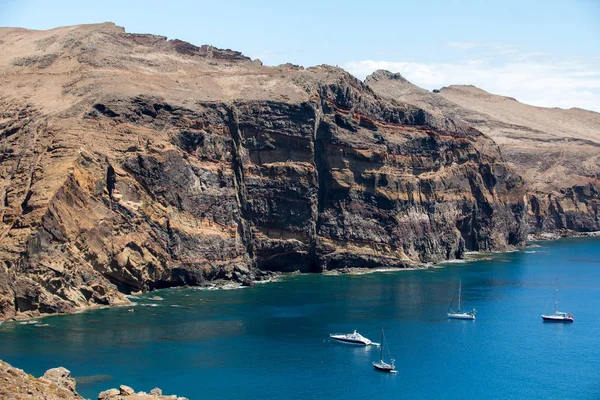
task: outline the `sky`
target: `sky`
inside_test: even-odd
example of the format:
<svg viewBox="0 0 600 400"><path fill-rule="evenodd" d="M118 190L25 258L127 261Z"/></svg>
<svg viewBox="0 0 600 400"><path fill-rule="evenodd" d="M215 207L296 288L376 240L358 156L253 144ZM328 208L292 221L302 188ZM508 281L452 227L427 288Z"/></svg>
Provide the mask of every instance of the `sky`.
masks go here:
<svg viewBox="0 0 600 400"><path fill-rule="evenodd" d="M579 107L600 112L600 0L492 0L486 1L460 0L371 0L367 1L309 0L295 1L277 0L221 0L201 1L107 0L90 2L78 0L0 0L0 26L22 27L32 29L49 29L60 26L111 21L131 32L158 34L187 41L196 45L206 44L237 50L268 65L276 65L289 62L305 66L328 64L340 66L362 80L377 68L398 72L412 82L429 90L453 84L472 84L492 93L513 97L522 102L539 106L568 108Z"/></svg>

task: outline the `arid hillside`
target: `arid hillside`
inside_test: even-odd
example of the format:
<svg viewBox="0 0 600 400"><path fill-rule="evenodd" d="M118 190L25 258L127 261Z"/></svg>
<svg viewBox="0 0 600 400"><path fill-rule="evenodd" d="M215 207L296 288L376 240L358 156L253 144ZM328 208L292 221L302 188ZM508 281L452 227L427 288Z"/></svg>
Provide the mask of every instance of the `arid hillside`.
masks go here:
<svg viewBox="0 0 600 400"><path fill-rule="evenodd" d="M267 67L234 51L195 45L154 35L131 34L111 23L58 28L51 30L0 29L0 207L0 318L73 311L79 308L127 303L124 294L164 287L201 284L220 279L246 284L269 278L272 271L320 271L350 267L406 267L460 257L468 250L499 250L522 245L526 235L527 195L523 179L504 161L493 140L465 124L446 123L425 108L377 95L366 85L341 69L323 65L306 69L291 65Z"/></svg>
<svg viewBox="0 0 600 400"><path fill-rule="evenodd" d="M413 85L400 75L384 71L378 71L366 78L366 84L378 94L422 108L447 124L458 124L462 121L484 133L495 141L509 165L523 177L529 189L529 209L531 232L536 233L569 230L583 232L600 230L600 114L580 109L541 108L523 104L511 98L491 94L472 86L455 86L445 87L434 93Z"/></svg>

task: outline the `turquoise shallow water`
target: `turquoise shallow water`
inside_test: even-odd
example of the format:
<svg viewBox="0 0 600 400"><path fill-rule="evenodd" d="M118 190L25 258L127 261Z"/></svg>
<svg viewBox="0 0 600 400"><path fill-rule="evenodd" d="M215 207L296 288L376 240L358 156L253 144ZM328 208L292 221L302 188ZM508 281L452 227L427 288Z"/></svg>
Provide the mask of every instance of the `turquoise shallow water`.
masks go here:
<svg viewBox="0 0 600 400"><path fill-rule="evenodd" d="M440 269L349 276L295 276L273 283L234 291L211 291L192 289L164 290L141 296L134 307L99 310L68 316L51 317L39 320L48 327L6 322L0 326L0 358L37 376L53 366L66 366L78 380L78 392L94 400L99 391L125 384L146 392L158 385L166 393L197 399L372 399L380 396L409 399L501 398L506 399L600 399L600 239L576 239L540 243L541 247L510 253L493 255L491 260L450 264ZM397 359L397 375L374 372L370 362L379 358L377 348L353 347L329 341L328 333L357 331L378 342L381 328L385 329L392 355ZM477 321L450 321L445 314L460 277L462 281L464 306L478 308ZM574 324L543 324L540 317L545 307L551 312L556 277L560 283L559 309L575 314ZM165 300L149 300L157 294Z"/></svg>

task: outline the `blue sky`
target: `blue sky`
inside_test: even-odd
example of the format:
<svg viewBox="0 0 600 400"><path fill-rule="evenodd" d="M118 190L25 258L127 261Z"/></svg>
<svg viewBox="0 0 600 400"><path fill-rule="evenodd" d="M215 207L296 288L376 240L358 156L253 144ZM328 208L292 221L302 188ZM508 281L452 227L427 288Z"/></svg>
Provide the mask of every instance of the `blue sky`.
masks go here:
<svg viewBox="0 0 600 400"><path fill-rule="evenodd" d="M207 44L238 50L269 65L290 62L306 66L326 63L343 67L361 79L378 67L401 73L415 84L431 89L451 84L473 84L491 92L514 97L521 101L543 106L580 107L600 111L600 0L490 1L425 0L415 1L373 0L365 2L313 0L293 1L175 1L131 0L92 2L68 0L0 0L0 26L16 26L34 29L46 29L66 25L110 21L125 27L130 32L159 34L188 41L196 45Z"/></svg>

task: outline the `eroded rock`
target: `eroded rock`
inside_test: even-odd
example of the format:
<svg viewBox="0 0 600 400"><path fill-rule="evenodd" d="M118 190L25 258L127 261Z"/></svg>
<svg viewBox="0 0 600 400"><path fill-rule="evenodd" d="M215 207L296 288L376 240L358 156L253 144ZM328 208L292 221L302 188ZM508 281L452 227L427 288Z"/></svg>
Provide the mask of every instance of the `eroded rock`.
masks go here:
<svg viewBox="0 0 600 400"><path fill-rule="evenodd" d="M123 396L128 396L133 394L136 392L130 387L125 385L121 385L119 388L119 394Z"/></svg>
<svg viewBox="0 0 600 400"><path fill-rule="evenodd" d="M71 377L70 371L63 367L48 369L40 379L48 382L53 383L70 391L70 392L76 393L76 383L75 379Z"/></svg>
<svg viewBox="0 0 600 400"><path fill-rule="evenodd" d="M75 392L75 381L70 376L69 371L61 367L48 370L42 378L36 378L19 369L15 368L0 360L0 399L28 399L35 400L39 399L54 400L80 400L84 399Z"/></svg>
<svg viewBox="0 0 600 400"><path fill-rule="evenodd" d="M118 396L120 395L120 391L117 389L112 388L105 391L100 392L98 396L98 400L107 400L114 399Z"/></svg>
<svg viewBox="0 0 600 400"><path fill-rule="evenodd" d="M494 142L476 130L448 119L440 120L428 110L375 95L369 87L339 68L324 66L305 69L293 66L265 67L234 52L170 41L150 35L132 35L109 23L52 31L57 44L68 35L82 43L95 43L78 52L67 46L43 69L36 63L18 65L0 55L0 72L9 77L3 87L0 145L7 149L0 158L0 200L5 204L0 221L0 315L4 318L70 312L85 307L100 307L126 303L125 294L183 285L208 285L225 280L248 286L271 277L271 272L319 272L341 268L408 267L460 257L468 250L500 250L524 244L529 203L523 179L507 165ZM9 30L1 46L27 48L23 43L42 39L45 31ZM32 73L54 75L28 91L29 103L23 103L20 79ZM148 54L160 55L151 65L139 61ZM56 85L62 85L62 95L56 98ZM103 71L110 67L110 79Z"/></svg>
<svg viewBox="0 0 600 400"><path fill-rule="evenodd" d="M585 110L536 107L520 103L514 99L488 93L473 86L452 85L432 93L410 83L399 74L378 70L364 80L368 86L380 95L408 103L428 111L432 117L430 121L432 125L451 130L466 126L473 126L494 139L510 167L524 178L528 188L527 203L527 219L528 232L535 235L554 234L561 236L577 235L584 232L600 231L600 118L600 114Z"/></svg>

